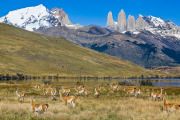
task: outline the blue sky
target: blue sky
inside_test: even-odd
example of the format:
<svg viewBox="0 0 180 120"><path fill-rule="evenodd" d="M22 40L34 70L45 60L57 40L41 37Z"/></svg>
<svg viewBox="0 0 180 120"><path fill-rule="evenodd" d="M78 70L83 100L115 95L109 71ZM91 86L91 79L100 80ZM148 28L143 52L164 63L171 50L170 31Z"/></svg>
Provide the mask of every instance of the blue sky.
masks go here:
<svg viewBox="0 0 180 120"><path fill-rule="evenodd" d="M126 13L126 17L130 14L135 16L135 18L140 14L147 16L147 15L151 15L157 17L161 17L166 20L170 20L179 26L180 26L180 1L178 0L6 0L8 1L2 0L0 6L0 17L5 15L10 11L18 9L32 6L36 6L40 4L42 4L48 8L49 10L53 7L63 8L65 12L69 15L69 19L70 19L72 23L79 23L86 26L86 25L95 24L102 26L106 26L107 15L110 10L112 11L113 15L114 21L117 21L118 14L122 8L125 12Z"/></svg>

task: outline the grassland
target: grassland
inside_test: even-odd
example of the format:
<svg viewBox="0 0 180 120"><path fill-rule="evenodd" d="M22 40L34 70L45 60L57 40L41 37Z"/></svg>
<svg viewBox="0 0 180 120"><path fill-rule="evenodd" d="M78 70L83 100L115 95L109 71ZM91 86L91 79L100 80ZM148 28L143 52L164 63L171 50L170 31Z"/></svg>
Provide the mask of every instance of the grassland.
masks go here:
<svg viewBox="0 0 180 120"><path fill-rule="evenodd" d="M92 76L105 77L109 76L116 77L122 77L139 76L143 75L147 77L148 76L152 77L157 75L162 76L173 76L175 75L165 71L166 72L148 70L134 64L130 62L123 60L104 54L85 48L81 47L62 38L57 38L39 34L21 29L10 25L0 23L0 74L14 74L19 73L29 75L35 75L39 76L48 75L54 75L58 74L61 76Z"/></svg>
<svg viewBox="0 0 180 120"><path fill-rule="evenodd" d="M84 94L77 96L76 109L73 109L71 105L66 106L60 99L58 94L56 97L57 101L51 101L50 94L46 97L42 97L42 87L38 90L36 90L27 84L23 85L24 84L4 84L0 83L0 119L3 120L13 119L14 120L33 120L37 119L48 120L55 119L60 120L153 120L151 119L158 120L176 120L180 119L180 111L176 111L168 113L167 111L163 110L163 101L148 101L149 93L152 88L156 91L161 89L156 87L142 87L142 94L136 99L133 94L131 97L124 97L125 94L122 88L133 88L139 86L120 86L120 90L113 92L109 85L103 85L100 97L96 98L93 96L94 92L93 86L89 85L84 87L91 91L90 97L84 97ZM48 103L49 107L47 111L42 115L35 117L35 114L32 112L30 102L30 96L34 96L35 100L35 103ZM169 94L166 96L167 102L180 104L180 88L164 87L165 91ZM16 86L20 90L26 92L25 101L23 102L18 102L15 90ZM71 95L75 95L75 92L72 85L67 85L63 87L71 88ZM58 87L60 89L59 85L53 85Z"/></svg>

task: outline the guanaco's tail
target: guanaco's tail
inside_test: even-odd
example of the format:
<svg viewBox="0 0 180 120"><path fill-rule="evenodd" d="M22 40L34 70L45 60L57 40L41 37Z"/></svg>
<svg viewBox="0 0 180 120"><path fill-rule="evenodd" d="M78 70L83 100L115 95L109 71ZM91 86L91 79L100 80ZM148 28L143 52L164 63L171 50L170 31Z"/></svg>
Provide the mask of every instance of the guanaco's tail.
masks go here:
<svg viewBox="0 0 180 120"><path fill-rule="evenodd" d="M49 105L47 104L45 104L47 107L48 109Z"/></svg>

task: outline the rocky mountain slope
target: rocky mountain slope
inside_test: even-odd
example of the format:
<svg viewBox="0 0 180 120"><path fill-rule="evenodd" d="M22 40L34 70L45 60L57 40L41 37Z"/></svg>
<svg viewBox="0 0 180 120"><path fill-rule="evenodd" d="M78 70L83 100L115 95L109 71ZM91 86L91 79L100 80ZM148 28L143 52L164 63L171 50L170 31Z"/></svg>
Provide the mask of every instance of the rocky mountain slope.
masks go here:
<svg viewBox="0 0 180 120"><path fill-rule="evenodd" d="M64 9L52 8L52 10L48 10L46 7L41 4L37 6L24 8L12 11L10 11L7 15L0 18L0 22L3 23L9 24L18 27L31 31L33 31L37 29L48 28L58 26L65 26L69 27L73 29L76 29L82 27L82 25L76 24L72 24L69 19L67 14L62 10Z"/></svg>
<svg viewBox="0 0 180 120"><path fill-rule="evenodd" d="M0 73L5 74L9 74L22 73L28 75L36 75L40 76L45 75L54 75L59 74L59 76L92 76L104 77L106 76L119 77L142 76L140 75L149 76L154 76L158 75L166 76L173 75L168 72L154 71L143 68L128 61L123 60L89 49L80 46L61 38L57 38L36 33L27 31L10 25L0 23L0 47L1 45L0 54Z"/></svg>
<svg viewBox="0 0 180 120"><path fill-rule="evenodd" d="M46 29L42 29L35 31L35 32L52 36L58 37L65 38L70 41L85 47L93 49L100 52L104 53L123 59L130 61L134 63L143 67L160 66L175 66L180 65L180 41L177 37L171 36L164 37L160 35L151 33L150 31L144 30L133 32L129 32L121 33L117 31L112 31L106 28L103 28L99 26L94 25L90 25L76 30L69 29L65 27L59 26L51 28Z"/></svg>

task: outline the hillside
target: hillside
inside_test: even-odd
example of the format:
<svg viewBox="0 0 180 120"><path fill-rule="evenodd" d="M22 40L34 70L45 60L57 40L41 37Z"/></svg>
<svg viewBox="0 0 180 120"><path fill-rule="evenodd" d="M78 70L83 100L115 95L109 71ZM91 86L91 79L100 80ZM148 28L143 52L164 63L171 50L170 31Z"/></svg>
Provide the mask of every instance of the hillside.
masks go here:
<svg viewBox="0 0 180 120"><path fill-rule="evenodd" d="M160 73L162 72L148 70L134 64L128 61L122 60L90 49L84 48L61 38L57 38L39 34L32 32L27 31L13 26L1 23L0 26L0 73L7 74L5 73L12 74L17 73L21 73L29 75L53 75L58 74L62 76L100 76L98 77L105 76L111 76L115 77L116 76L120 77L137 76L143 75L148 76L153 76L157 74L162 75L169 75L169 72Z"/></svg>
<svg viewBox="0 0 180 120"><path fill-rule="evenodd" d="M63 26L59 26L45 29L40 29L36 31L35 32L51 36L64 38L68 40L84 47L92 49L112 56L132 62L138 65L146 68L154 66L179 66L180 64L180 49L179 44L180 46L180 41L178 38L170 36L164 37L159 35L153 34L150 32L146 30L142 30L138 32L130 32L120 33L116 31L111 31L105 28L98 26L94 25L90 25L79 29L74 30L67 28Z"/></svg>

